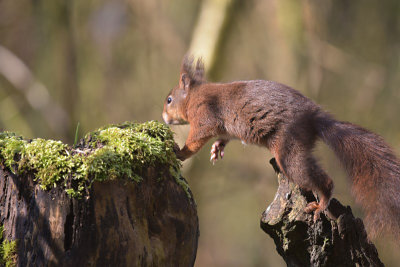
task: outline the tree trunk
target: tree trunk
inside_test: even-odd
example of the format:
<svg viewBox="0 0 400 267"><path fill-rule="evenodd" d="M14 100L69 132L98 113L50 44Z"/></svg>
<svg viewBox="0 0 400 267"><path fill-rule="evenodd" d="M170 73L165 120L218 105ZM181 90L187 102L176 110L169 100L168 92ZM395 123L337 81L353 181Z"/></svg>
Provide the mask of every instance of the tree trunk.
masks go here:
<svg viewBox="0 0 400 267"><path fill-rule="evenodd" d="M192 266L195 259L199 232L196 208L193 198L189 198L185 191L169 173L168 166L160 165L143 170L142 181L138 183L123 178L94 183L84 199L74 199L69 197L62 188L58 187L44 192L35 181L33 175L16 176L4 168L0 168L0 219L4 227L4 236L9 240L17 240L16 263L20 266ZM165 176L160 178L160 170L166 169Z"/></svg>
<svg viewBox="0 0 400 267"><path fill-rule="evenodd" d="M345 207L339 203L336 199L332 199L328 207L328 211L321 214L321 218L314 223L312 214L306 214L304 211L306 204L311 201L315 201L315 198L311 192L304 192L297 186L289 181L285 176L280 173L274 158L271 163L278 174L279 187L273 201L262 215L260 225L263 230L274 239L278 253L282 256L288 266L384 266L378 257L377 251L374 245L368 239L362 220L354 217L349 206ZM324 214L328 213L328 217Z"/></svg>

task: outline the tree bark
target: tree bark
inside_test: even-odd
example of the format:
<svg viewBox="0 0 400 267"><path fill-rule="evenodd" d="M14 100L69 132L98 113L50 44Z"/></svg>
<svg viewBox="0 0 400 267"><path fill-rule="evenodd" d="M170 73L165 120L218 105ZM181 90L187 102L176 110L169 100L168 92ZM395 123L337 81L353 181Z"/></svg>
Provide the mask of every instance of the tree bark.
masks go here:
<svg viewBox="0 0 400 267"><path fill-rule="evenodd" d="M321 218L314 223L312 214L305 214L304 209L308 202L315 201L314 195L310 192L304 192L299 187L288 180L279 170L274 158L270 162L278 174L278 178L279 186L273 201L262 215L260 225L263 230L274 239L278 253L282 256L288 266L384 266L378 256L377 250L368 238L362 220L354 217L349 206L345 207L336 199L332 199L328 207L328 211L321 214Z"/></svg>
<svg viewBox="0 0 400 267"><path fill-rule="evenodd" d="M196 208L193 198L189 198L185 191L169 173L168 166L157 166L145 170L140 183L133 182L127 178L123 178L101 182L95 182L84 199L70 199L63 189L57 187L45 192L34 182L34 175L16 176L4 168L0 168L0 219L5 229L4 237L10 240L17 240L17 266L192 266L195 260L199 230ZM164 177L159 177L160 170L164 170Z"/></svg>

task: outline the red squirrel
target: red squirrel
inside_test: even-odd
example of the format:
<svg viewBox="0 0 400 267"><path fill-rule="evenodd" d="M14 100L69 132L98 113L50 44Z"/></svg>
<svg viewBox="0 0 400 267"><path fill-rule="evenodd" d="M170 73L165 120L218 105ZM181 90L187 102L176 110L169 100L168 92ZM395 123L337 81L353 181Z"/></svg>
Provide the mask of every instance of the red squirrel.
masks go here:
<svg viewBox="0 0 400 267"><path fill-rule="evenodd" d="M365 220L369 235L373 238L382 231L400 237L400 162L389 147L380 136L351 123L335 120L319 106L299 92L285 85L276 82L263 80L239 81L228 83L210 83L205 80L203 61L198 60L195 67L192 57L185 57L182 63L179 84L166 96L162 117L167 124L190 124L190 131L183 149L177 148L176 155L182 161L196 153L211 138L218 137L211 150L211 158L214 162L224 155L224 148L230 139L239 139L248 144L253 144L266 147L271 151L284 175L305 190L311 190L319 196L319 202L310 202L304 210L309 213L314 212L314 222L318 219L321 212L327 208L333 191L333 181L319 165L312 154L313 147L318 138L325 142L336 154L346 169L353 182L352 191L357 202L363 206L366 216Z"/></svg>

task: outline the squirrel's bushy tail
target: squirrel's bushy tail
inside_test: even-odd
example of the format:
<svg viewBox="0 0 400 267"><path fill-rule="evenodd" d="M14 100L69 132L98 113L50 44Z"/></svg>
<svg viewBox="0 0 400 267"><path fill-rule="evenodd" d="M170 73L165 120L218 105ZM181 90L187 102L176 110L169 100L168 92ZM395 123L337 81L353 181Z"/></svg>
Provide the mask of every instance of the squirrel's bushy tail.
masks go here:
<svg viewBox="0 0 400 267"><path fill-rule="evenodd" d="M337 121L333 119L326 113L319 113L316 117L316 127L319 137L333 150L347 170L348 174L353 180L352 192L356 198L356 202L362 205L365 213L365 222L368 233L370 237L375 237L383 233L393 234L395 238L400 238L400 162L396 157L391 149L384 141L381 137L361 127L350 123Z"/></svg>

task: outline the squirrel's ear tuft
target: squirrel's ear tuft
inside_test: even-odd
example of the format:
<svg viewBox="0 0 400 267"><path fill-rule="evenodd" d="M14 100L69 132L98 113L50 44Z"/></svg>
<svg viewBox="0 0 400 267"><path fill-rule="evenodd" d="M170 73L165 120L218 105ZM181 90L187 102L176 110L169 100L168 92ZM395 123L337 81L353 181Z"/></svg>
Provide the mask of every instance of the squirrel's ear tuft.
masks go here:
<svg viewBox="0 0 400 267"><path fill-rule="evenodd" d="M187 90L188 90L191 84L191 80L188 74L186 73L181 73L179 84L179 88L181 88Z"/></svg>
<svg viewBox="0 0 400 267"><path fill-rule="evenodd" d="M191 55L185 55L185 56L182 62L181 69L181 77L180 84L182 81L182 75L186 73L188 80L189 78L190 84L188 85L196 84L200 84L204 82L205 82L204 71L204 66L203 62L201 58L197 59L196 66L194 66L194 57Z"/></svg>
<svg viewBox="0 0 400 267"><path fill-rule="evenodd" d="M200 58L197 60L196 67L194 73L194 79L197 83L201 83L205 81L204 72L204 64L202 58Z"/></svg>
<svg viewBox="0 0 400 267"><path fill-rule="evenodd" d="M190 55L185 55L181 65L181 74L185 73L192 77L193 71L193 67L194 57Z"/></svg>

